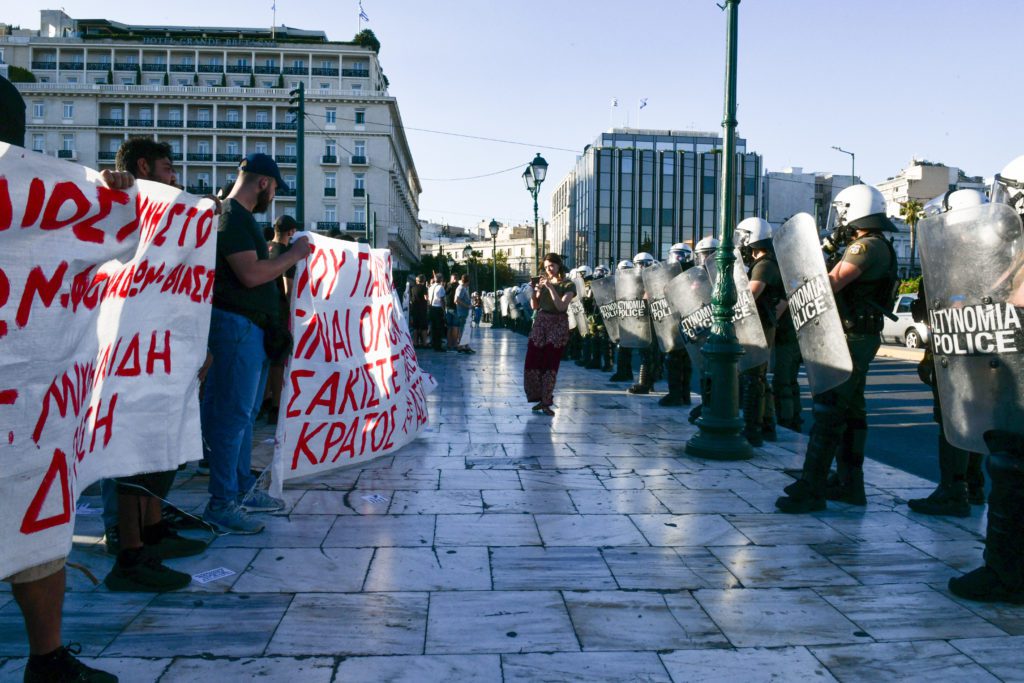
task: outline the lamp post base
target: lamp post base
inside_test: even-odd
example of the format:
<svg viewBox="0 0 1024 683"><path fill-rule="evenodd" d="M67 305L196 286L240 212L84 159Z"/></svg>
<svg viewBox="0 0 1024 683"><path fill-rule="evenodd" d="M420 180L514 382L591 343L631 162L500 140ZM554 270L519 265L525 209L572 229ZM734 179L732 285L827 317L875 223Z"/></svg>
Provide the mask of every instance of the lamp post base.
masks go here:
<svg viewBox="0 0 1024 683"><path fill-rule="evenodd" d="M753 450L746 438L739 433L742 427L742 421L737 419L721 420L711 417L702 416L698 421L699 430L687 443L684 449L685 454L694 457L712 460L729 461L750 459L753 455Z"/></svg>

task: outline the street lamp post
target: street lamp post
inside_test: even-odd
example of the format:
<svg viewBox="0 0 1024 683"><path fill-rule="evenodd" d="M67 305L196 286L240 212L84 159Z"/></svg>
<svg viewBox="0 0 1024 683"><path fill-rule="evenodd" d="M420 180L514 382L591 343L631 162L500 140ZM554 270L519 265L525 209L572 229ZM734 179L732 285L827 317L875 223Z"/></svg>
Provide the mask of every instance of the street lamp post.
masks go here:
<svg viewBox="0 0 1024 683"><path fill-rule="evenodd" d="M533 199L534 223L534 240L535 262L534 272L539 272L541 259L539 236L538 197L541 184L545 181L548 164L538 152L535 157L527 167L522 175L525 185Z"/></svg>
<svg viewBox="0 0 1024 683"><path fill-rule="evenodd" d="M711 396L698 421L699 431L686 443L685 452L698 457L720 460L737 460L752 457L751 445L740 433L744 423L739 417L738 394L738 360L743 351L736 338L733 320L737 294L733 274L735 260L733 234L735 226L736 100L737 79L738 7L740 0L724 0L727 19L726 87L723 126L723 145L719 208L720 244L716 256L717 280L714 284L713 317L709 337L703 348L711 381Z"/></svg>
<svg viewBox="0 0 1024 683"><path fill-rule="evenodd" d="M473 257L473 250L471 246L467 244L463 250L463 257L467 264L467 271L469 271L469 266L472 265L472 273L471 290L476 292L476 280L477 282L475 263L471 263L470 259Z"/></svg>
<svg viewBox="0 0 1024 683"><path fill-rule="evenodd" d="M855 154L838 146L832 146L832 149L845 154L849 154L851 157L851 180L850 184L852 185L856 183L855 176Z"/></svg>
<svg viewBox="0 0 1024 683"><path fill-rule="evenodd" d="M488 226L489 232L492 238L492 291L495 297L494 304L494 309L491 315L492 327L496 327L495 322L500 312L500 302L497 293L497 277L496 240L499 230L499 224L493 217Z"/></svg>

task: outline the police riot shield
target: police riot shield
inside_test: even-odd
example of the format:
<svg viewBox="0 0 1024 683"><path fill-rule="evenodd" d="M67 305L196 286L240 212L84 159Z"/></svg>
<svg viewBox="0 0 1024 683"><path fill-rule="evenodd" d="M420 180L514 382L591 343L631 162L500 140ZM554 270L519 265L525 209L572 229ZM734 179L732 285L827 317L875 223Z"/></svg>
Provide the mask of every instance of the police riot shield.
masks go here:
<svg viewBox="0 0 1024 683"><path fill-rule="evenodd" d="M812 394L820 394L843 383L851 374L853 365L835 300L828 277L815 219L809 213L797 213L773 234L773 242L787 298L789 311L797 332L799 346L807 371L808 381Z"/></svg>
<svg viewBox="0 0 1024 683"><path fill-rule="evenodd" d="M645 289L648 296L649 310L655 337L662 352L669 352L681 348L683 343L679 315L665 295L665 289L671 280L682 273L681 265L677 262L657 263L641 270Z"/></svg>
<svg viewBox="0 0 1024 683"><path fill-rule="evenodd" d="M519 317L519 309L516 300L516 289L510 287L505 290L502 298L503 314L513 320L517 320Z"/></svg>
<svg viewBox="0 0 1024 683"><path fill-rule="evenodd" d="M671 280L665 288L665 296L679 316L679 327L682 337L683 345L695 368L703 368L703 358L701 350L708 336L712 320L712 285L707 271L701 267L693 267Z"/></svg>
<svg viewBox="0 0 1024 683"><path fill-rule="evenodd" d="M615 282L616 299L618 306L620 345L625 348L648 348L652 342L649 310L644 297L644 286L640 267L626 270L621 270L616 273Z"/></svg>
<svg viewBox="0 0 1024 683"><path fill-rule="evenodd" d="M523 311L528 315L531 309L530 302L533 292L532 286L528 283L524 283L518 290L516 297L517 302Z"/></svg>
<svg viewBox="0 0 1024 683"><path fill-rule="evenodd" d="M581 277L575 277L571 279L575 286L576 294L570 303L567 311L569 319L570 329L578 329L581 335L588 336L590 331L588 322L582 299L585 292L585 283Z"/></svg>
<svg viewBox="0 0 1024 683"><path fill-rule="evenodd" d="M494 293L490 292L485 292L482 297L482 306L484 314L489 315L493 314L495 307L495 300Z"/></svg>
<svg viewBox="0 0 1024 683"><path fill-rule="evenodd" d="M617 344L620 338L617 302L615 294L615 273L602 278L596 278L591 281L591 290L593 294L595 303L601 313L606 331L611 342Z"/></svg>
<svg viewBox="0 0 1024 683"><path fill-rule="evenodd" d="M945 435L953 445L971 451L988 452L984 436L993 430L1024 434L1024 240L1020 218L1012 208L1004 204L988 204L956 210L924 219L918 226L930 335Z"/></svg>
<svg viewBox="0 0 1024 683"><path fill-rule="evenodd" d="M738 301L734 307L733 322L738 343L744 348L744 354L738 359L738 368L740 372L768 362L769 354L767 343L754 300L750 292L749 281L744 268L738 248L735 252L736 260L733 270L734 282ZM705 264L711 282L715 284L717 277L717 262L713 259L708 259Z"/></svg>

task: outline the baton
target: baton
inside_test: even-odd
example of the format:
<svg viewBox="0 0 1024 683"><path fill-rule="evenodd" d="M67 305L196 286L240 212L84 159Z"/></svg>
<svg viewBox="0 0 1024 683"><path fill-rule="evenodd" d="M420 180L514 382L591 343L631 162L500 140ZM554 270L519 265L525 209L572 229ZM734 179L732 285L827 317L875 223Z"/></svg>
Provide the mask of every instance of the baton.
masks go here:
<svg viewBox="0 0 1024 683"><path fill-rule="evenodd" d="M899 320L898 316L886 309L882 307L874 301L867 300L866 302L867 304L883 314L883 316L891 320L891 321L898 322Z"/></svg>

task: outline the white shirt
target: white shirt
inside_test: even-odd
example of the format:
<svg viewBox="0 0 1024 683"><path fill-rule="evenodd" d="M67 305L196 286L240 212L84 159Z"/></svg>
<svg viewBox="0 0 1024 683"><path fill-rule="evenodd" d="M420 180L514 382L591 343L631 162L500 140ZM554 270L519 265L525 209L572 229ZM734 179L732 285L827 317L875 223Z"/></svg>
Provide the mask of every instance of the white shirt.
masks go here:
<svg viewBox="0 0 1024 683"><path fill-rule="evenodd" d="M428 299L432 307L439 307L443 308L445 304L445 290L443 286L437 283L433 283L428 290Z"/></svg>

